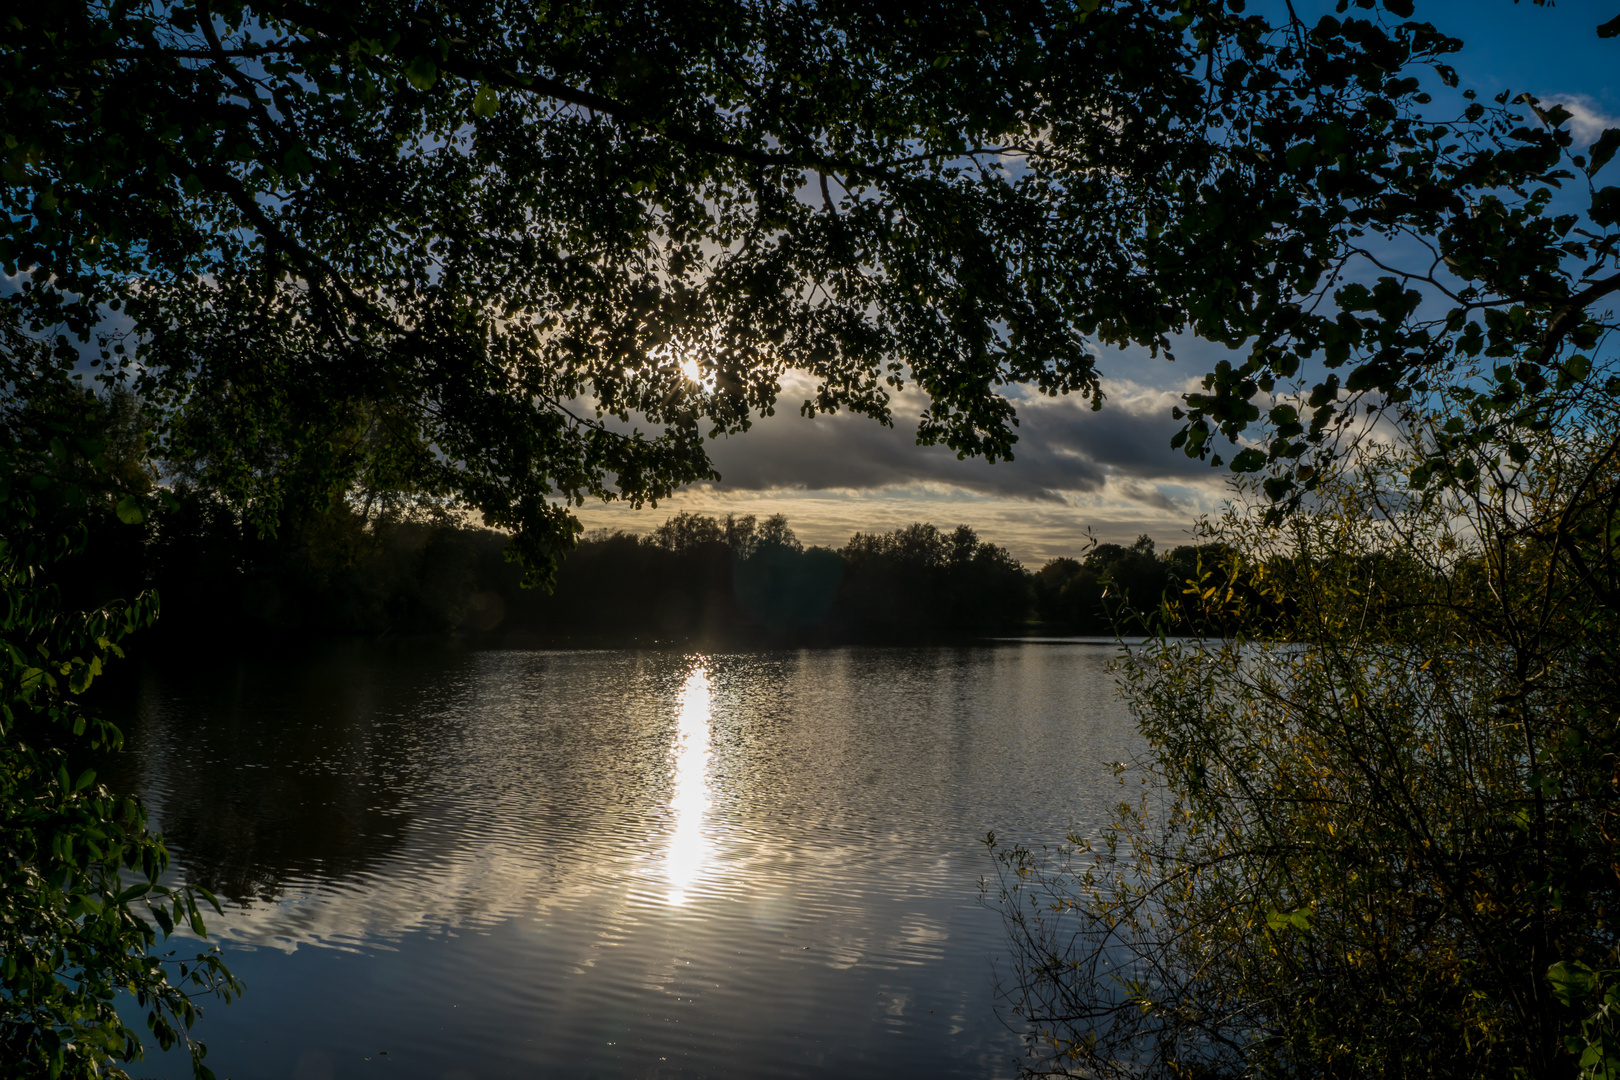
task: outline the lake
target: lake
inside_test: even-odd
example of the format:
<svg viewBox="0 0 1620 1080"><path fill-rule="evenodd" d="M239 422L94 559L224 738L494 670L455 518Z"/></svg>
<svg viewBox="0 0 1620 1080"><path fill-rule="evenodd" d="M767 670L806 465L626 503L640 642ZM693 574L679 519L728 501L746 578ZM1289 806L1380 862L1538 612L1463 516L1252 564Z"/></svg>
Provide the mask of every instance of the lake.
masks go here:
<svg viewBox="0 0 1620 1080"><path fill-rule="evenodd" d="M175 855L175 873L215 888L226 905L208 927L248 991L235 1005L210 1004L198 1031L221 1080L326 1080L362 1076L456 1080L514 1077L1002 1077L1016 1075L1020 1039L998 1012L996 967L1005 931L978 889L992 869L983 835L1036 842L1099 826L1121 795L1111 762L1132 756L1139 742L1108 671L1113 643L1075 641L752 653L493 650L444 643L348 644L183 668L147 662L126 711L127 749L106 779L141 793ZM132 1076L188 1077L183 1060L152 1053Z"/></svg>

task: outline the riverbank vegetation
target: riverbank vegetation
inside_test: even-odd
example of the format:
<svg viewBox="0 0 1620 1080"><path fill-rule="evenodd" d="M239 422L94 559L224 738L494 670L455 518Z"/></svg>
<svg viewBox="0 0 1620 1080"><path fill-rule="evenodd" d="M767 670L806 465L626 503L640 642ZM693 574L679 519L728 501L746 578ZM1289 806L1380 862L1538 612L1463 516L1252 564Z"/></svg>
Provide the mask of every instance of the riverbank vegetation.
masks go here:
<svg viewBox="0 0 1620 1080"><path fill-rule="evenodd" d="M1207 531L1237 556L1196 598L1241 632L1203 640L1161 638L1127 655L1118 670L1151 752L1126 774L1129 787L1110 828L1051 849L1000 847L1002 909L1013 931L1015 975L1005 988L1039 1032L1028 1070L1045 1075L1555 1076L1609 1073L1620 1054L1610 1016L1615 994L1615 747L1620 738L1620 568L1615 559L1620 414L1608 392L1581 395L1523 467L1498 468L1490 486L1415 499L1406 481L1444 422L1408 430L1410 441L1379 448L1321 487L1318 502L1274 526L1264 496L1240 501ZM1286 609L1286 638L1264 637L1255 601Z"/></svg>
<svg viewBox="0 0 1620 1080"><path fill-rule="evenodd" d="M646 535L602 531L582 536L548 590L523 588L523 568L507 558L511 538L421 506L378 510L346 505L265 537L216 495L179 486L138 525L124 524L109 504L91 515L86 551L53 571L71 602L89 605L150 590L163 597L165 618L145 637L169 642L229 635L239 642L291 637L358 635L452 634L518 642L768 645L911 642L1021 633L1108 634L1130 621L1129 611L1153 606L1203 559L1213 563L1221 553L1184 546L1159 556L1148 537L1129 547L1075 540L1082 557L1053 560L1035 574L965 525L948 530L922 522L886 533L855 533L842 548L805 547L782 516L676 514Z"/></svg>
<svg viewBox="0 0 1620 1080"><path fill-rule="evenodd" d="M1034 573L965 525L947 531L923 522L887 533L855 533L841 549L805 548L782 516L675 514L644 536L601 531L581 538L547 590L526 588L508 534L472 525L437 500L395 491L332 492L321 512L302 506L268 531L219 491L183 481L162 486L145 450L150 440L148 413L134 394L69 393L52 405L37 404L23 419L65 435L63 469L88 469L78 443L100 446L105 465L151 502L138 521L125 521L109 498L58 508L63 523L83 521L85 548L48 572L67 605L85 609L150 591L163 598L164 618L147 636L182 641L228 637L239 642L316 635L461 634L528 642L798 644L910 642L1015 633L1106 634L1144 630L1129 613L1153 607L1204 562L1214 565L1222 553L1186 545L1160 555L1146 536L1129 547L1076 540L1077 558L1056 558Z"/></svg>

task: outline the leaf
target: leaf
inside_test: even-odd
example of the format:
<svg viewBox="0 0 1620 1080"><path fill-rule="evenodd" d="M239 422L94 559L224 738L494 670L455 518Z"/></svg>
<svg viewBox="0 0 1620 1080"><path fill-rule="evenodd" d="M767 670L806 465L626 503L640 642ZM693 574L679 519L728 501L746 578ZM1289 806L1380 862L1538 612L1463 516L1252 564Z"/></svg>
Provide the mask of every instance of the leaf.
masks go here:
<svg viewBox="0 0 1620 1080"><path fill-rule="evenodd" d="M1254 448L1247 448L1236 455L1231 462L1232 471L1240 473L1255 472L1264 467L1267 459L1264 451Z"/></svg>
<svg viewBox="0 0 1620 1080"><path fill-rule="evenodd" d="M114 902L119 905L123 905L148 893L152 887L149 882L138 882L117 894Z"/></svg>
<svg viewBox="0 0 1620 1080"><path fill-rule="evenodd" d="M314 162L302 147L295 146L287 151L283 156L282 167L286 176L293 178L299 178L311 174L314 170Z"/></svg>
<svg viewBox="0 0 1620 1080"><path fill-rule="evenodd" d="M1571 1005L1592 995L1597 988L1599 981L1596 972L1585 963L1560 961L1549 967L1546 977L1552 985L1554 994L1564 1005Z"/></svg>
<svg viewBox="0 0 1620 1080"><path fill-rule="evenodd" d="M1590 213L1593 221L1597 224L1606 226L1616 223L1620 218L1620 187L1610 185L1598 190L1593 196Z"/></svg>
<svg viewBox="0 0 1620 1080"><path fill-rule="evenodd" d="M1590 160L1585 171L1590 176L1594 175L1615 156L1616 151L1620 149L1620 128L1609 128L1604 131L1600 137L1591 147L1589 153Z"/></svg>
<svg viewBox="0 0 1620 1080"><path fill-rule="evenodd" d="M499 106L499 97L496 91L487 85L480 87L475 95L472 107L472 111L476 117L487 119L495 114Z"/></svg>
<svg viewBox="0 0 1620 1080"><path fill-rule="evenodd" d="M1611 38L1620 36L1620 15L1602 24L1597 27L1597 35L1601 38Z"/></svg>
<svg viewBox="0 0 1620 1080"><path fill-rule="evenodd" d="M1281 911L1275 908L1269 909L1266 915L1267 927L1274 931L1289 929L1304 931L1309 930L1312 911L1308 905L1291 911Z"/></svg>
<svg viewBox="0 0 1620 1080"><path fill-rule="evenodd" d="M126 495L118 503L115 511L119 520L125 524L134 525L142 523L145 519L145 512L139 500L134 495Z"/></svg>
<svg viewBox="0 0 1620 1080"><path fill-rule="evenodd" d="M405 71L405 76L408 82L415 88L422 91L430 90L436 82L438 77L438 68L436 63L426 57L419 56L411 61Z"/></svg>

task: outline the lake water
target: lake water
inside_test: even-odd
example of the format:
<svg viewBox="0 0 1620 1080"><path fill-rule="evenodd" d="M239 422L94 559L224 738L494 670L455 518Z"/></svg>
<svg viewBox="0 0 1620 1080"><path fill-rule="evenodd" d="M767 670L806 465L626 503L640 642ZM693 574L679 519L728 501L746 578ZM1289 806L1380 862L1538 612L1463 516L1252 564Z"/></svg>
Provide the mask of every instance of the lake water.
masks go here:
<svg viewBox="0 0 1620 1080"><path fill-rule="evenodd" d="M1003 949L1000 916L980 902L979 879L994 872L981 838L1040 840L1099 825L1120 795L1110 763L1133 754L1137 739L1107 671L1111 644L1046 642L961 647L708 654L648 651L500 651L441 644L355 645L178 670L148 664L125 724L129 746L109 780L142 793L183 874L218 890L227 907L208 927L249 990L237 1004L209 1006L198 1032L221 1079L330 1080L361 1076L463 1080L514 1077L999 1077L1015 1075L1020 1040L997 1013L995 962ZM181 1078L183 1062L154 1055L132 1075Z"/></svg>

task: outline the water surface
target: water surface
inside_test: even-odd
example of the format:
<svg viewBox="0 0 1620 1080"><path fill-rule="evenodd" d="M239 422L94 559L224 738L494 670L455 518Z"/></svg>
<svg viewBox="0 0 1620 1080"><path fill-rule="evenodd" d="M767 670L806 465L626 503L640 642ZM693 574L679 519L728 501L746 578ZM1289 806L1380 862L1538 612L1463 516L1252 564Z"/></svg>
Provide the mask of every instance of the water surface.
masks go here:
<svg viewBox="0 0 1620 1080"><path fill-rule="evenodd" d="M177 872L217 890L228 905L208 926L249 991L238 1004L209 1006L200 1029L220 1078L321 1080L368 1075L454 1080L514 1077L998 1077L1015 1075L1019 1040L996 1013L994 962L1002 950L1000 917L980 902L979 879L990 872L983 834L1035 841L1097 826L1120 795L1110 763L1131 755L1136 739L1105 667L1115 651L1102 643L1043 643L706 655L648 651L495 651L443 645L347 645L188 670L147 665L115 783L140 790L176 856ZM182 1062L153 1056L134 1076L185 1077Z"/></svg>

